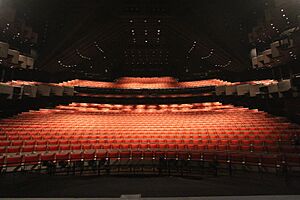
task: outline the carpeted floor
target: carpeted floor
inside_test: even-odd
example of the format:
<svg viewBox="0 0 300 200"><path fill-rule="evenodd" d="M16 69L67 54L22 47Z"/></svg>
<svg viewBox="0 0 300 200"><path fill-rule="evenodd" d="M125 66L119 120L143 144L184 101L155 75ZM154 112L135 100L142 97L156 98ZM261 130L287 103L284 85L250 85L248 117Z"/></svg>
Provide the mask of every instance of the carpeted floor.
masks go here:
<svg viewBox="0 0 300 200"><path fill-rule="evenodd" d="M191 178L171 177L152 177L104 176L100 177L96 176L78 177L80 176L58 176L18 174L14 175L10 174L5 176L0 177L0 197L119 197L123 194L140 194L144 197L180 197L213 196L233 196L256 195L300 195L300 178L295 178L285 181L283 177L267 176L261 177L249 174L245 176L233 177L226 176L220 177L204 177L195 179Z"/></svg>

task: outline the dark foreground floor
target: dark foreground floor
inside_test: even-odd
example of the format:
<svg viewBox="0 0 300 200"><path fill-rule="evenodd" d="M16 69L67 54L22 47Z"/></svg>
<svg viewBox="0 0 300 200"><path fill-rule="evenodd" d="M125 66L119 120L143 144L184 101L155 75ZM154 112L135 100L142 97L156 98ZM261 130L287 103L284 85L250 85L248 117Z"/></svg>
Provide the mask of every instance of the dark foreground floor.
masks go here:
<svg viewBox="0 0 300 200"><path fill-rule="evenodd" d="M300 194L300 178L294 178L286 182L283 177L267 176L261 177L249 174L237 177L231 177L227 176L219 177L203 177L198 179L174 177L128 177L105 176L99 177L93 176L91 177L68 176L29 175L22 174L10 175L0 177L0 197L119 197L123 194L140 194L144 197L191 197L208 196L265 195L293 195Z"/></svg>

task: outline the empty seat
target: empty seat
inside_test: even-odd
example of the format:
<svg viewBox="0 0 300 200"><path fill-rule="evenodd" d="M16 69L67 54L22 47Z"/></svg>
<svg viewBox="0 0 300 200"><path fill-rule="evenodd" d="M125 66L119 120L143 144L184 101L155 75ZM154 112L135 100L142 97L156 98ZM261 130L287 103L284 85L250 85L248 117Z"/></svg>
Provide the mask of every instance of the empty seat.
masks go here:
<svg viewBox="0 0 300 200"><path fill-rule="evenodd" d="M140 164L141 168L149 166L155 171L156 164L171 164L184 170L189 168L193 169L201 167L211 167L220 169L224 167L231 170L237 168L268 170L275 169L273 165L288 166L292 169L297 169L298 158L288 158L299 153L299 149L295 144L299 130L298 126L292 123L287 123L285 119L272 116L262 111L255 110L218 103L211 103L160 105L151 106L147 105L136 105L128 106L105 104L73 103L67 106L58 106L53 109L44 109L25 112L8 119L4 119L0 126L0 153L2 157L25 157L19 166L24 166L26 162L30 163L30 158L25 156L35 156L40 154L41 169L51 166L56 167L61 166L67 162L69 167L89 166L98 167L100 171L114 164L134 170L138 170ZM286 155L286 165L282 163L278 164L273 156L278 154ZM273 84L272 80L261 84ZM29 163L27 169L32 167Z"/></svg>
<svg viewBox="0 0 300 200"><path fill-rule="evenodd" d="M16 65L19 64L19 60L20 52L16 50L8 49L8 55L11 56L11 60L10 61L11 63Z"/></svg>
<svg viewBox="0 0 300 200"><path fill-rule="evenodd" d="M83 155L80 151L80 153L71 153L70 156L70 161L72 162L83 161Z"/></svg>
<svg viewBox="0 0 300 200"><path fill-rule="evenodd" d="M92 161L96 159L96 155L95 152L85 152L84 151L83 156L84 161Z"/></svg>
<svg viewBox="0 0 300 200"><path fill-rule="evenodd" d="M56 162L55 155L56 154L41 154L40 160L42 161L40 162L48 162L55 163Z"/></svg>
<svg viewBox="0 0 300 200"><path fill-rule="evenodd" d="M29 153L34 152L34 148L35 150L34 146L23 146L21 150L21 152L24 152Z"/></svg>
<svg viewBox="0 0 300 200"><path fill-rule="evenodd" d="M40 163L40 154L36 155L28 155L24 156L24 163L25 167L27 165L39 165Z"/></svg>
<svg viewBox="0 0 300 200"><path fill-rule="evenodd" d="M55 157L57 162L62 161L68 161L69 163L70 159L70 154L69 153L61 154L60 153L55 155L57 157Z"/></svg>
<svg viewBox="0 0 300 200"><path fill-rule="evenodd" d="M6 156L6 161L5 163L6 167L13 167L14 169L14 171L17 167L21 167L23 163L23 156L8 156L7 158Z"/></svg>

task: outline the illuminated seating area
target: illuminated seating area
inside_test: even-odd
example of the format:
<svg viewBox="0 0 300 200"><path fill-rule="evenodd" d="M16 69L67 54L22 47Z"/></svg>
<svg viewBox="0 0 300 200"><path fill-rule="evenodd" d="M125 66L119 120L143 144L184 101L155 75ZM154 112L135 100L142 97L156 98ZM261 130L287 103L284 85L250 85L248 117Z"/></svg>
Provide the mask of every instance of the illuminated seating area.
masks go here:
<svg viewBox="0 0 300 200"><path fill-rule="evenodd" d="M25 97L35 98L40 97L59 97L76 96L84 98L113 98L117 99L126 98L136 98L140 99L147 98L159 98L161 99L172 98L209 97L221 97L225 96L230 97L240 97L242 96L263 98L281 98L286 95L292 95L295 97L299 95L299 87L293 83L290 79L280 81L272 80L257 80L245 82L229 82L217 79L183 82L177 82L176 79L170 77L152 78L139 78L125 77L119 79L114 82L103 82L83 80L75 80L59 83L47 83L24 81L17 80L4 83L0 83L0 95L7 99L21 99Z"/></svg>
<svg viewBox="0 0 300 200"><path fill-rule="evenodd" d="M257 80L245 82L234 82L234 83L217 79L202 80L196 81L181 82L177 82L176 79L170 77L154 78L138 78L126 77L118 79L116 82L103 82L83 80L74 80L58 84L63 86L82 87L111 89L162 89L160 90L167 89L187 89L192 88L215 87L220 88L224 90L227 88L233 88L235 89L239 86L257 86L259 90L259 88L265 86L273 85L277 85L279 82L275 80Z"/></svg>
<svg viewBox="0 0 300 200"><path fill-rule="evenodd" d="M138 78L128 77L124 77L119 79L116 81L116 88L129 89L159 89L176 88L177 86L177 82L174 78L170 77L163 77L157 78L159 77L153 78Z"/></svg>
<svg viewBox="0 0 300 200"><path fill-rule="evenodd" d="M74 173L79 165L82 172L87 166L93 166L100 170L104 167L121 166L130 168L134 166L140 168L149 164L155 172L162 162L180 162L176 167L192 170L195 163L197 163L197 169L206 167L215 169L224 168L230 172L240 169L247 169L261 172L266 171L272 172L280 170L284 172L296 170L300 167L300 149L295 144L299 141L300 127L280 117L275 117L261 111L217 103L177 104L165 105L122 105L73 103L67 106L59 106L54 109L44 109L26 112L12 118L0 120L0 167L2 172L50 169L73 169ZM187 162L184 166L182 162Z"/></svg>
<svg viewBox="0 0 300 200"><path fill-rule="evenodd" d="M210 80L195 81L187 82L183 82L179 83L180 87L186 88L199 87L204 87L215 86L226 85L230 85L233 83L217 79L212 79Z"/></svg>
<svg viewBox="0 0 300 200"><path fill-rule="evenodd" d="M48 83L34 82L28 81L14 80L16 81L12 81L4 83L0 83L0 95L4 95L6 99L12 99L15 97L19 99L21 99L24 97L36 98L39 97L61 96L74 96L74 87L64 86L59 85L59 84L52 83Z"/></svg>
<svg viewBox="0 0 300 200"><path fill-rule="evenodd" d="M70 81L69 81L61 83L60 84L60 85L65 86L73 86L88 87L105 88L110 88L114 85L113 84L112 82L102 82L96 81L80 80L76 80L78 79Z"/></svg>
<svg viewBox="0 0 300 200"><path fill-rule="evenodd" d="M185 82L179 82L175 79L171 77L165 77L145 78L124 77L119 79L112 83L113 82L102 82L82 80L74 80L66 82L61 83L61 85L70 86L87 87L100 88L104 88L127 89L161 89L182 88L186 88L205 87L223 85L232 84L229 82L224 81L217 79L205 80Z"/></svg>
<svg viewBox="0 0 300 200"><path fill-rule="evenodd" d="M256 96L262 92L261 89L266 87L268 88L272 87L276 87L276 89L280 83L281 85L283 81L279 82L275 80L257 80L253 81L243 82L238 82L225 85L222 85L216 86L216 95L219 96L234 96L232 95L239 96L243 96L247 95L251 97L255 97ZM292 88L290 87L291 88L286 88L285 91L287 91ZM279 92L278 89L277 92Z"/></svg>
<svg viewBox="0 0 300 200"><path fill-rule="evenodd" d="M234 196L250 199L255 198L294 197L300 193L300 0L227 1L141 0L106 1L0 0L0 198L113 198L141 200L183 198L208 199L229 199Z"/></svg>
<svg viewBox="0 0 300 200"><path fill-rule="evenodd" d="M268 98L273 98L274 94L281 98L287 92L292 91L296 92L294 96L298 96L297 89L293 85L290 79L281 81L273 80L256 80L244 82L232 82L216 79L182 82L177 82L176 80L169 77L157 78L131 78L127 77L125 78L121 78L115 82L100 82L94 81L76 80L60 83L60 85L76 87L80 97L81 96L89 96L89 92L95 96L111 98L127 97L136 98L151 98L152 96L164 98L171 97L177 98L187 96L185 97L206 96L237 96L260 97L262 94Z"/></svg>

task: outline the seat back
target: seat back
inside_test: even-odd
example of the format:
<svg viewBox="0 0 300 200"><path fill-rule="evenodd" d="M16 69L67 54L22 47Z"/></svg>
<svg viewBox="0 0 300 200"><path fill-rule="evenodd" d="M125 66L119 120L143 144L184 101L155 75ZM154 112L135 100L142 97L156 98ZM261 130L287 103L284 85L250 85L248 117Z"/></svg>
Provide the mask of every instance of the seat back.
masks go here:
<svg viewBox="0 0 300 200"><path fill-rule="evenodd" d="M12 64L19 64L19 60L20 52L16 50L9 49L8 51L8 55L12 56L11 61Z"/></svg>
<svg viewBox="0 0 300 200"><path fill-rule="evenodd" d="M27 57L23 55L19 55L19 61L21 64L21 68L22 68L26 69L27 67Z"/></svg>
<svg viewBox="0 0 300 200"><path fill-rule="evenodd" d="M9 45L8 43L0 42L0 58L7 58L8 57L8 53Z"/></svg>

